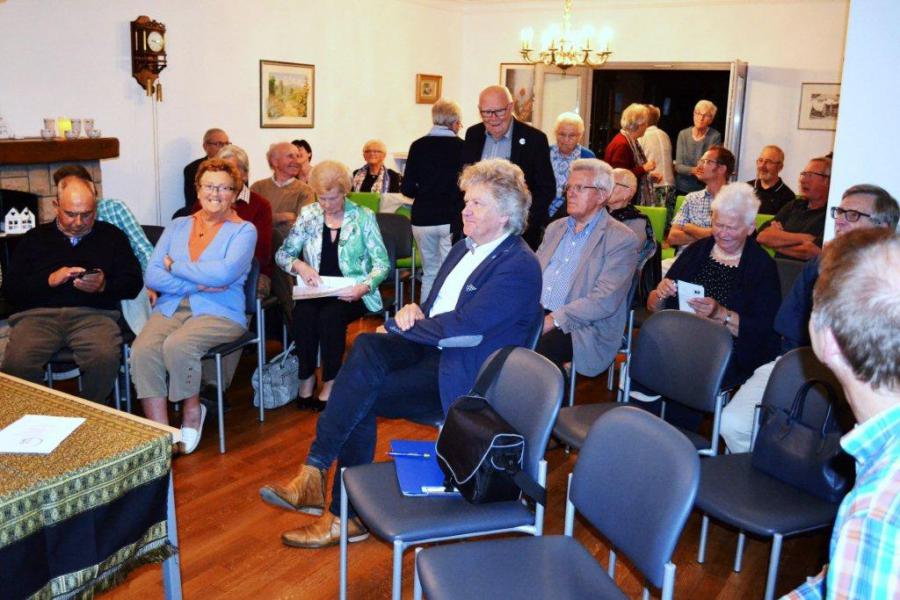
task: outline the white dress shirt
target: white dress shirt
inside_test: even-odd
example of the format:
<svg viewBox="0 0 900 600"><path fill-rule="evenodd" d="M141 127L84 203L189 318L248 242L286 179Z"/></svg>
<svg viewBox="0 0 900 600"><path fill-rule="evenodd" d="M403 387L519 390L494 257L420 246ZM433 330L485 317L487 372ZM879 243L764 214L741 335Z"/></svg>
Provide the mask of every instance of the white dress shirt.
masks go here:
<svg viewBox="0 0 900 600"><path fill-rule="evenodd" d="M479 245L473 243L474 248L467 252L447 276L437 294L428 316L432 317L455 310L460 295L467 280L478 266L508 237L510 233L504 233L495 240Z"/></svg>

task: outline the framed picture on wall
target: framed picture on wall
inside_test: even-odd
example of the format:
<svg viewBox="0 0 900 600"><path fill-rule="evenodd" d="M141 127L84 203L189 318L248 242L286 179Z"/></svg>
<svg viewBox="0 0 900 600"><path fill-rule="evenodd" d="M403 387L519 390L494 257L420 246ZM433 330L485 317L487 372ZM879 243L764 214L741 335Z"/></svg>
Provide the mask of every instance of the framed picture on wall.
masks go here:
<svg viewBox="0 0 900 600"><path fill-rule="evenodd" d="M535 92L535 66L523 63L500 63L500 84L508 88L514 99L514 111L516 118L529 124L533 122L534 116Z"/></svg>
<svg viewBox="0 0 900 600"><path fill-rule="evenodd" d="M314 128L315 69L314 65L264 60L260 60L260 128Z"/></svg>
<svg viewBox="0 0 900 600"><path fill-rule="evenodd" d="M441 96L442 76L438 75L420 74L416 74L416 103L423 104L434 104Z"/></svg>
<svg viewBox="0 0 900 600"><path fill-rule="evenodd" d="M798 123L798 129L821 130L835 130L839 108L840 92L840 83L801 83L801 96Z"/></svg>

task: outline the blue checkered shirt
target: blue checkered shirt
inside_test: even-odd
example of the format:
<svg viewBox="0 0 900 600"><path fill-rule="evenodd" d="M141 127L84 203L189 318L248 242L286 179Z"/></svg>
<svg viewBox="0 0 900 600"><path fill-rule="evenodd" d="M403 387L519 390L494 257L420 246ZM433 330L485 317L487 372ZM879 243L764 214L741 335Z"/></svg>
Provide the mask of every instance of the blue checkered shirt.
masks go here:
<svg viewBox="0 0 900 600"><path fill-rule="evenodd" d="M600 210L580 232L575 233L575 219L568 216L566 231L543 273L541 302L543 307L548 310L553 311L564 305L572 284L572 280L587 242L600 217Z"/></svg>
<svg viewBox="0 0 900 600"><path fill-rule="evenodd" d="M125 233L133 252L140 263L142 272L146 272L147 264L154 248L133 214L124 202L114 199L100 199L97 205L97 218L101 221L112 224Z"/></svg>
<svg viewBox="0 0 900 600"><path fill-rule="evenodd" d="M680 210L675 216L672 221L672 225L684 225L688 223L701 227L708 228L712 227L711 216L711 204L714 198L707 188L686 195L685 201Z"/></svg>

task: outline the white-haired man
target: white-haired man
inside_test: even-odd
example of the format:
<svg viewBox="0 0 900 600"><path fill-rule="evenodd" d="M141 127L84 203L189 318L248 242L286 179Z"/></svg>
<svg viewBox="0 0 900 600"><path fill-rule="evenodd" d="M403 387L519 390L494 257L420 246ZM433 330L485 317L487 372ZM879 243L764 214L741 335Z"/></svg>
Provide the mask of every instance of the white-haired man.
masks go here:
<svg viewBox="0 0 900 600"><path fill-rule="evenodd" d="M556 119L555 130L556 144L550 146L550 157L556 182L556 196L550 204L548 214L551 219L565 216L566 196L563 190L567 182L570 169L573 162L578 159L595 158L594 152L580 143L583 137L585 127L583 119L575 112L563 112Z"/></svg>
<svg viewBox="0 0 900 600"><path fill-rule="evenodd" d="M271 205L274 231L279 234L272 242L278 246L288 234L302 207L313 202L316 197L311 187L297 179L301 167L299 150L291 142L280 142L271 145L266 156L273 173L271 177L256 181L250 186L250 190L267 199Z"/></svg>

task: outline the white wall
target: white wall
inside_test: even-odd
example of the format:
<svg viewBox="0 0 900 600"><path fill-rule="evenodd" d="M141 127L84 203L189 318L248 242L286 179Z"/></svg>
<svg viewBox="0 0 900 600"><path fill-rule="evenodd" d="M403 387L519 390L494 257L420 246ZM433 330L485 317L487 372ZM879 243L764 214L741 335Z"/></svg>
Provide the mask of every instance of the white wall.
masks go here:
<svg viewBox="0 0 900 600"><path fill-rule="evenodd" d="M771 0L767 1L709 0L579 1L573 5L572 22L575 28L589 22L598 30L607 25L615 32L611 45L613 61L747 61L749 70L740 179L755 177L755 159L762 145L773 143L782 147L788 155L782 177L796 190L796 181L808 158L831 151L834 132L797 130L801 82L839 82L849 0ZM499 62L522 62L517 52L521 28L534 27L536 40L547 23L561 22L562 2L468 4L464 15L463 100L467 124L477 117L476 107L478 90L499 80Z"/></svg>
<svg viewBox="0 0 900 600"><path fill-rule="evenodd" d="M900 184L893 159L900 134L900 126L893 110L900 92L900 84L894 71L900 60L900 44L897 40L897 26L900 21L900 4L895 0L854 0L850 9L842 83L839 117L835 146L835 161L832 173L829 206L837 205L844 190L854 184L873 183L886 189L896 198L900 198ZM826 225L826 239L833 236L833 221L829 218Z"/></svg>
<svg viewBox="0 0 900 600"><path fill-rule="evenodd" d="M182 167L202 154L201 139L204 130L215 125L227 129L232 141L246 148L250 157L253 180L269 174L264 154L271 142L305 137L312 144L315 159L336 158L354 168L362 163L361 148L364 140L380 136L392 151L406 151L410 142L430 128L430 105L415 105L415 73L442 74L445 96L460 96L461 8L427 0L342 0L338 2L307 0L155 0L82 0L78 1L8 0L0 5L0 112L18 136L38 136L43 116L93 117L104 135L120 139L120 158L103 161L103 195L127 200L142 223L154 223L156 216L152 150L152 104L130 75L129 22L143 13L166 24L169 67L162 72L164 102L158 106L163 221L182 204ZM259 129L259 59L316 64L315 129Z"/></svg>

